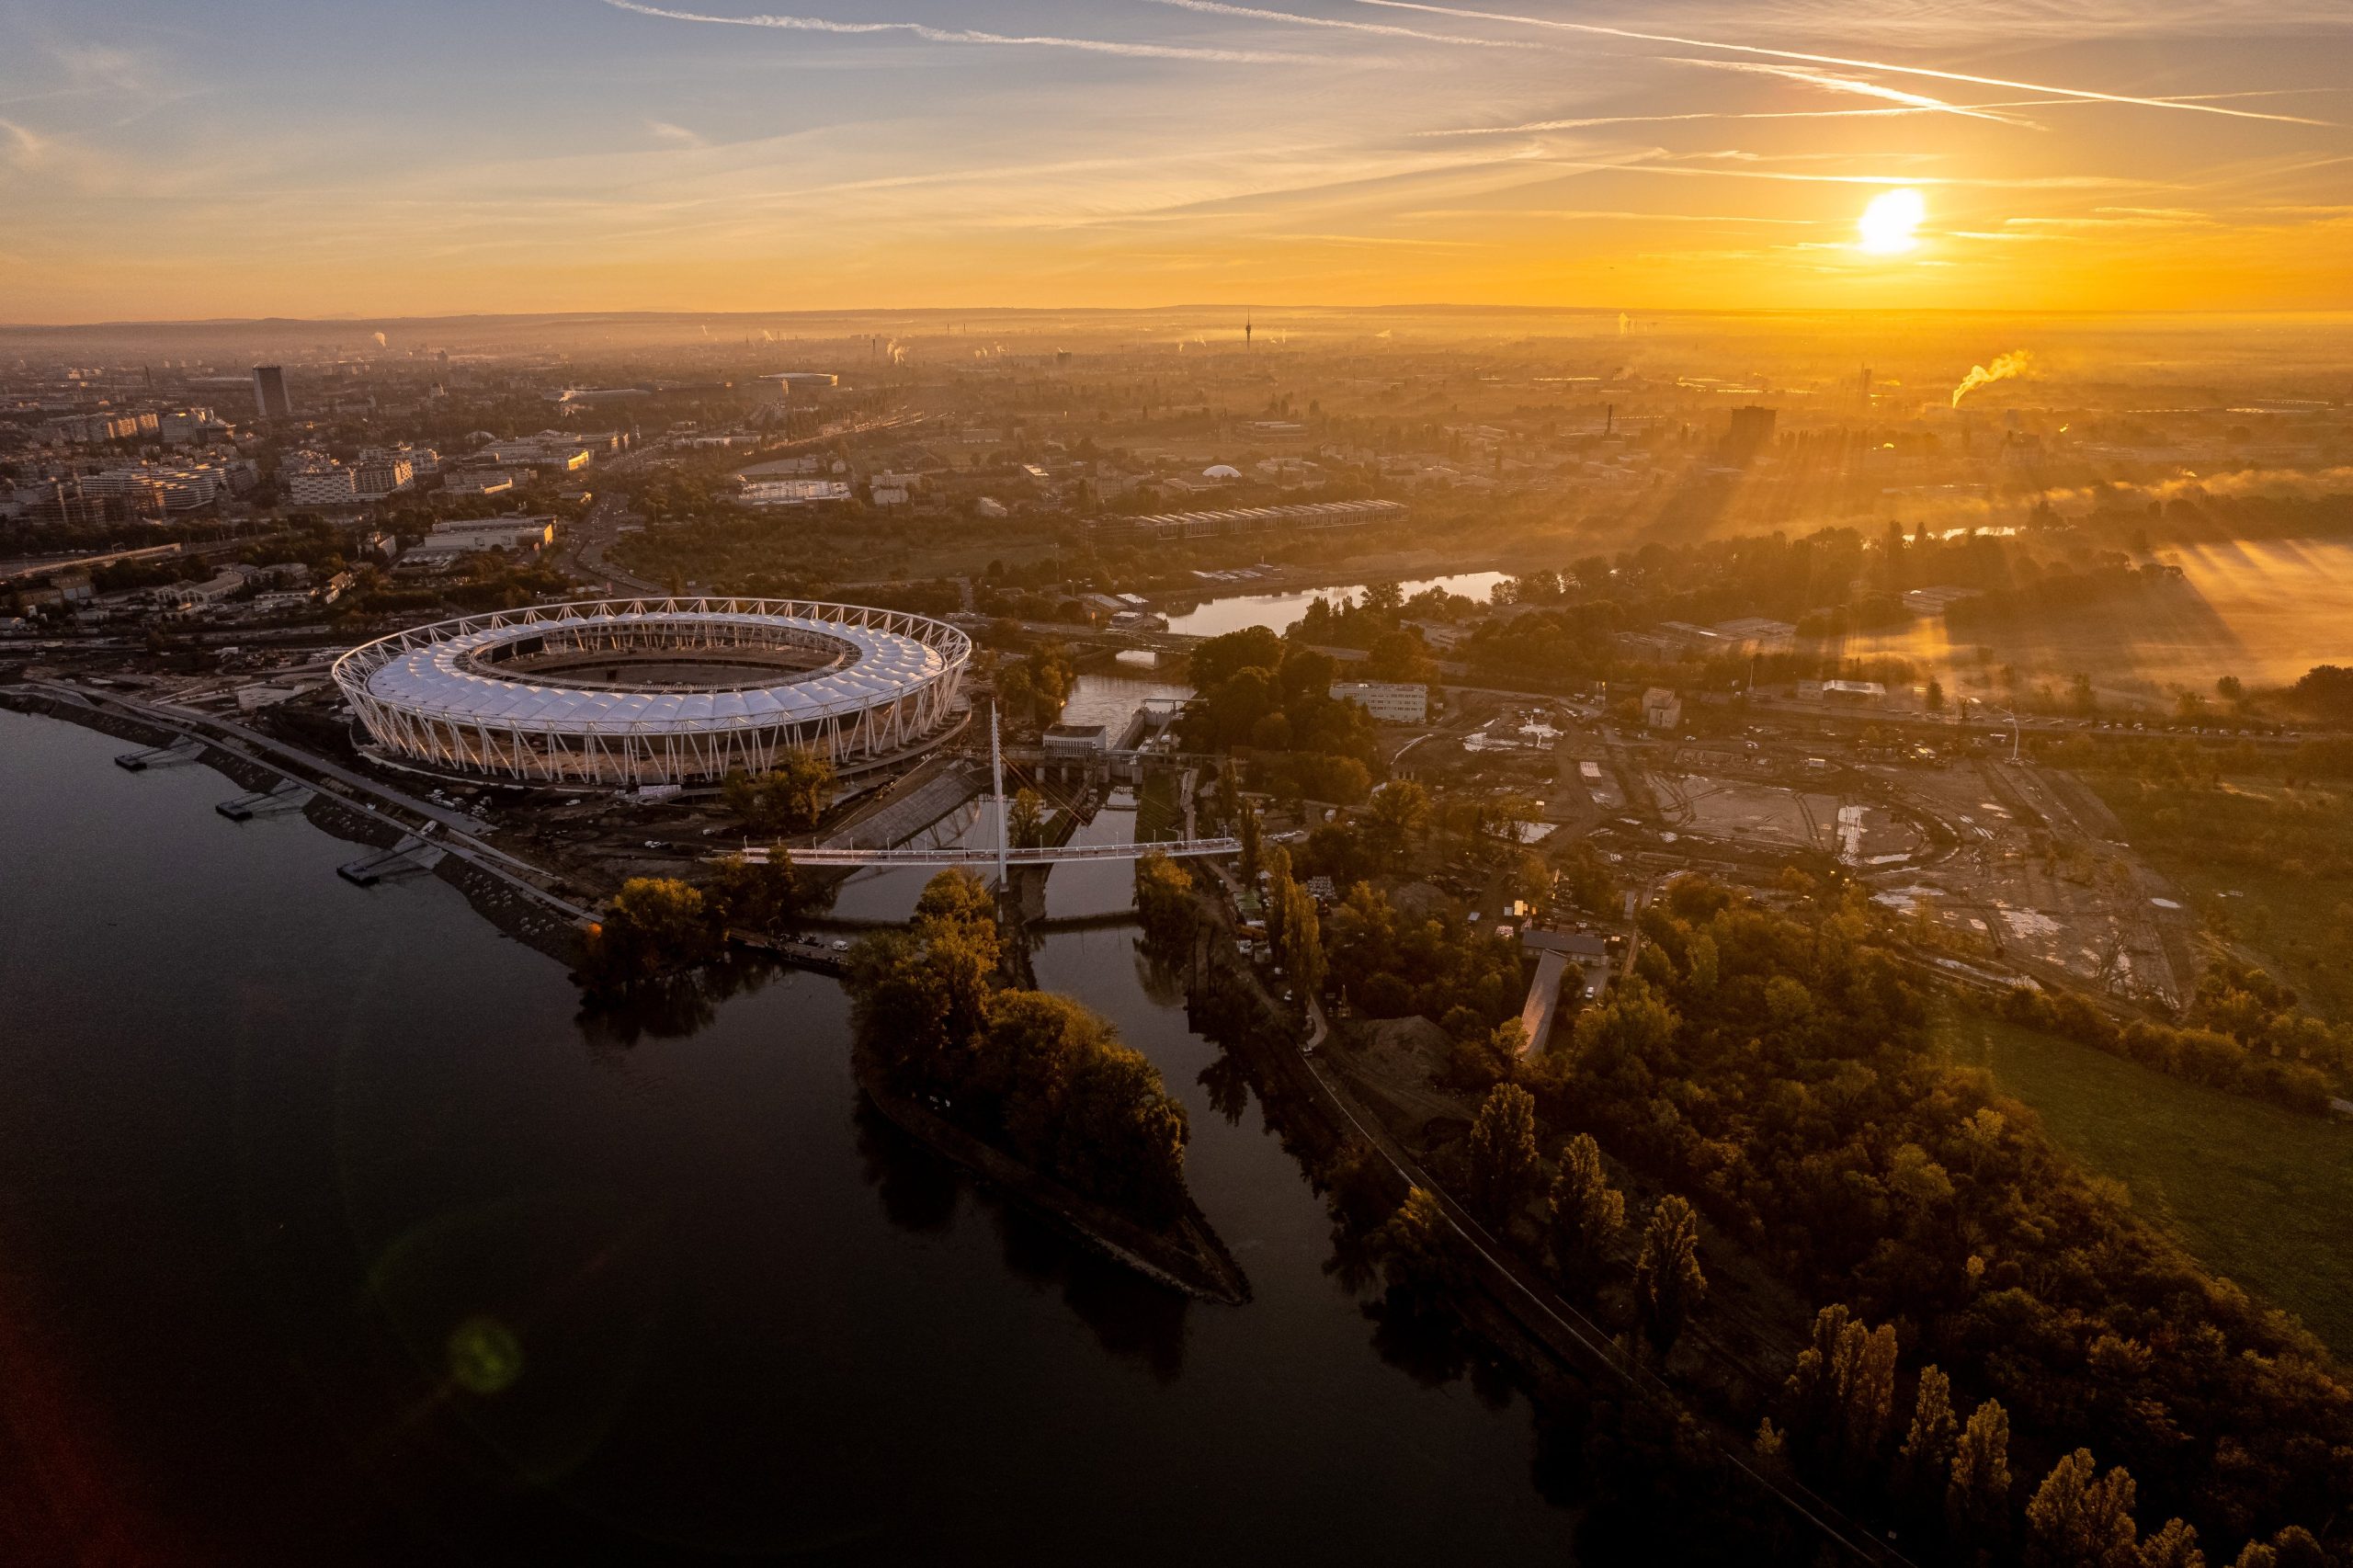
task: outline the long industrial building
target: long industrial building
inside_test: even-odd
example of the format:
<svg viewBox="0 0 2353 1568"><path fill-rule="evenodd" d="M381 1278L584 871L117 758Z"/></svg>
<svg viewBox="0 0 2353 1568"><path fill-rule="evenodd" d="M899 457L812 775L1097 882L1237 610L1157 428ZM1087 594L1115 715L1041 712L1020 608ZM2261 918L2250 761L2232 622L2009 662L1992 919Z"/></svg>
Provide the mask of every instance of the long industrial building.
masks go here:
<svg viewBox="0 0 2353 1568"><path fill-rule="evenodd" d="M1168 540L1282 531L1311 531L1363 527L1403 520L1408 510L1403 503L1388 500L1358 500L1105 518L1090 523L1090 531L1099 538L1135 540Z"/></svg>
<svg viewBox="0 0 2353 1568"><path fill-rule="evenodd" d="M676 598L572 604L488 614L413 630L359 647L336 661L333 677L369 734L392 756L434 768L545 783L631 786L711 783L738 769L757 775L791 750L812 751L846 768L915 752L949 727L972 648L955 627L905 612L802 601L721 598Z"/></svg>

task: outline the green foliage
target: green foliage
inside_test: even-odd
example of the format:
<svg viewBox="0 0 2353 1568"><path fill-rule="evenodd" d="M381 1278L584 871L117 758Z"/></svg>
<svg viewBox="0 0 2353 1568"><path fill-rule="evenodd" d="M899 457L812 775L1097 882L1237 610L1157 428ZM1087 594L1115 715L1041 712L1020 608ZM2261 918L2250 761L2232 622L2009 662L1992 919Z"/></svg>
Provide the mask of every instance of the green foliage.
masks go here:
<svg viewBox="0 0 2353 1568"><path fill-rule="evenodd" d="M1138 859L1135 871L1135 892L1139 915L1148 938L1164 945L1181 941L1193 928L1196 907L1193 897L1194 883L1190 873L1164 854L1149 854Z"/></svg>
<svg viewBox="0 0 2353 1568"><path fill-rule="evenodd" d="M1056 722L1076 680L1074 665L1063 645L1049 642L1032 650L1024 659L1005 664L996 674L996 698L1006 721L1016 725L1044 726Z"/></svg>
<svg viewBox="0 0 2353 1568"><path fill-rule="evenodd" d="M1985 1549L1999 1548L2009 1533L2011 1473L2008 1461L2009 1425L2006 1413L1998 1401L1987 1400L1973 1411L1956 1445L1947 1493L1947 1518L1958 1542Z"/></svg>
<svg viewBox="0 0 2353 1568"><path fill-rule="evenodd" d="M2295 998L2259 971L2220 963L2203 978L2184 1028L2141 1019L2121 1025L2094 1004L2074 993L2013 988L2001 1004L2002 1016L2012 1024L2063 1036L2163 1073L2318 1116L2327 1114L2331 1095L2353 1084L2353 1041L2310 1017L2290 1011Z"/></svg>
<svg viewBox="0 0 2353 1568"><path fill-rule="evenodd" d="M1706 1281L1697 1258L1697 1217L1689 1203L1679 1196L1668 1194L1655 1205L1645 1226L1634 1271L1637 1314L1647 1340L1663 1355L1670 1350L1692 1312L1706 1297Z"/></svg>
<svg viewBox="0 0 2353 1568"><path fill-rule="evenodd" d="M2032 1568L2141 1568L2133 1509L2137 1492L2130 1474L2120 1466L2102 1476L2089 1449L2077 1449L2059 1460L2034 1494L2026 1510L2026 1562Z"/></svg>
<svg viewBox="0 0 2353 1568"><path fill-rule="evenodd" d="M1409 851L1427 835L1432 817L1429 795L1421 784L1411 780L1392 781L1374 795L1361 823L1363 835L1382 869L1395 872L1404 870Z"/></svg>
<svg viewBox="0 0 2353 1568"><path fill-rule="evenodd" d="M1191 653L1190 673L1199 696L1179 722L1187 749L1204 752L1247 746L1268 752L1295 754L1257 786L1284 794L1351 803L1364 799L1374 753L1374 722L1359 705L1330 698L1335 661L1302 645L1287 645L1265 628L1249 628L1204 642ZM1337 766L1342 760L1355 765L1353 771Z"/></svg>
<svg viewBox="0 0 2353 1568"><path fill-rule="evenodd" d="M734 856L722 860L718 875L704 895L709 916L722 930L732 928L773 935L790 927L808 902L812 893L789 858L779 852L765 863L755 863Z"/></svg>
<svg viewBox="0 0 2353 1568"><path fill-rule="evenodd" d="M2353 1398L2308 1335L2207 1273L2084 1177L1984 1083L1946 1066L1932 1050L1921 1002L1876 934L1875 915L1859 892L1814 895L1792 913L1772 912L1733 892L1687 877L1644 915L1642 935L1657 961L1579 1017L1571 1051L1549 1053L1531 1083L1549 1120L1593 1129L1620 1155L1697 1199L1719 1226L1814 1300L1849 1302L1869 1318L1906 1323L1922 1354L1996 1401L2044 1452L2082 1446L2129 1467L2146 1497L2203 1529L2233 1532L2325 1517L2353 1478ZM1695 982L1696 938L1705 934L1717 954L1712 984Z"/></svg>
<svg viewBox="0 0 2353 1568"><path fill-rule="evenodd" d="M1044 842L1045 817L1043 798L1033 789L1024 786L1017 791L1008 806L1007 835L1013 847L1036 847Z"/></svg>
<svg viewBox="0 0 2353 1568"><path fill-rule="evenodd" d="M1086 1197L1161 1225L1184 1210L1183 1150L1189 1134L1184 1108L1166 1094L1158 1073L1143 1056L1118 1043L1108 1023L1072 1000L1044 993L999 988L995 978L1001 952L992 893L970 874L949 869L928 883L909 929L870 937L854 949L848 979L858 1045L895 1092L933 1101L942 1114Z"/></svg>
<svg viewBox="0 0 2353 1568"><path fill-rule="evenodd" d="M832 803L835 772L830 760L809 751L790 751L779 756L775 769L754 779L738 769L728 774L722 790L727 806L756 834L799 834L813 828Z"/></svg>
<svg viewBox="0 0 2353 1568"><path fill-rule="evenodd" d="M1540 1165L1533 1098L1516 1084L1497 1084L1483 1102L1470 1132L1467 1148L1469 1187L1472 1206L1485 1223L1504 1227L1533 1194Z"/></svg>
<svg viewBox="0 0 2353 1568"><path fill-rule="evenodd" d="M1362 883L1351 888L1332 917L1331 978L1359 1010L1377 1018L1419 1015L1440 1020L1457 1006L1466 1007L1488 1027L1518 1015L1524 1000L1526 983L1517 943L1446 918L1418 920L1393 908L1383 894Z"/></svg>
<svg viewBox="0 0 2353 1568"><path fill-rule="evenodd" d="M689 884L671 879L631 879L618 892L602 920L588 932L584 943L583 976L595 990L622 990L676 969L703 962L717 949L717 939L703 894Z"/></svg>
<svg viewBox="0 0 2353 1568"><path fill-rule="evenodd" d="M1548 1205L1548 1240L1553 1268L1566 1288L1590 1297L1597 1282L1597 1277L1617 1245L1625 1225L1625 1197L1608 1183L1598 1145L1589 1134L1579 1133L1562 1148Z"/></svg>
<svg viewBox="0 0 2353 1568"><path fill-rule="evenodd" d="M1469 1269L1458 1234L1434 1193L1415 1186L1374 1240L1391 1299L1416 1312L1434 1313L1447 1310L1450 1297L1468 1280Z"/></svg>

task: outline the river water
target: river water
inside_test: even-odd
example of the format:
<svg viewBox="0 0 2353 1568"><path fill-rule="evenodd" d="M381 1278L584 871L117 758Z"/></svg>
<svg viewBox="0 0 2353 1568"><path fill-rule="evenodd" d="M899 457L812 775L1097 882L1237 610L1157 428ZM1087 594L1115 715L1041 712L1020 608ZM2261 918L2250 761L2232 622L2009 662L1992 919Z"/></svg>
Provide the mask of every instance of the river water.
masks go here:
<svg viewBox="0 0 2353 1568"><path fill-rule="evenodd" d="M1369 585L1358 584L1271 594L1233 596L1210 599L1193 609L1169 616L1170 631L1199 636L1215 636L1257 625L1281 632L1303 616L1309 604L1317 598L1346 599L1359 596ZM1483 604L1508 573L1487 571L1402 582L1397 585L1406 598L1434 586Z"/></svg>
<svg viewBox="0 0 2353 1568"><path fill-rule="evenodd" d="M0 1559L185 1563L809 1562L1567 1562L1573 1517L1539 1494L1537 1423L1500 1378L1391 1364L1356 1292L1332 1278L1324 1210L1253 1104L1222 1117L1202 1080L1220 1060L1119 928L1053 935L1036 957L1041 980L1099 1008L1157 1062L1192 1117L1188 1169L1197 1199L1252 1277L1256 1299L1240 1310L1183 1302L1086 1255L858 1109L843 994L830 980L786 973L665 1021L585 1017L561 966L502 937L430 877L355 890L332 873L358 851L292 816L233 825L210 809L238 790L196 766L131 775L109 765L125 744L74 727L0 711ZM1054 914L1120 902L1126 868L1090 867L1050 892ZM1120 832L1118 801L1088 835Z"/></svg>

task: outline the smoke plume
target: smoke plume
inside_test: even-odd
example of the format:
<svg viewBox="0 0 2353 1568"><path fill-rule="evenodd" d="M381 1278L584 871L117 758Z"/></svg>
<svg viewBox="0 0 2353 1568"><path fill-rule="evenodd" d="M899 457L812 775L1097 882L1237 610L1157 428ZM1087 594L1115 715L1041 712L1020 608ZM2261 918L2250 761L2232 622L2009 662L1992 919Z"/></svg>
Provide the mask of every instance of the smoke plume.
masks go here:
<svg viewBox="0 0 2353 1568"><path fill-rule="evenodd" d="M1984 385L2018 377L2027 372L2032 364L2029 353L2021 350L1998 356L1990 367L1981 365L1973 367L1952 393L1951 405L1957 409L1967 395Z"/></svg>

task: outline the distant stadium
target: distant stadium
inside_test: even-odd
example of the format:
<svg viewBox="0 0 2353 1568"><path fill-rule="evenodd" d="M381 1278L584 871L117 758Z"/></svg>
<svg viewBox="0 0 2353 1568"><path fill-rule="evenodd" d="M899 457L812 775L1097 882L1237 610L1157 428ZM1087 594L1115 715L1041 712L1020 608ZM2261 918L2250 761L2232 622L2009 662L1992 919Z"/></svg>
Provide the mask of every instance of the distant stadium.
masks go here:
<svg viewBox="0 0 2353 1568"><path fill-rule="evenodd" d="M846 769L916 751L949 729L972 647L957 628L906 612L801 601L695 597L580 603L486 614L412 630L355 649L335 664L334 679L375 742L394 757L438 769L546 783L631 786L710 783L738 768L756 775L793 749L813 751Z"/></svg>

